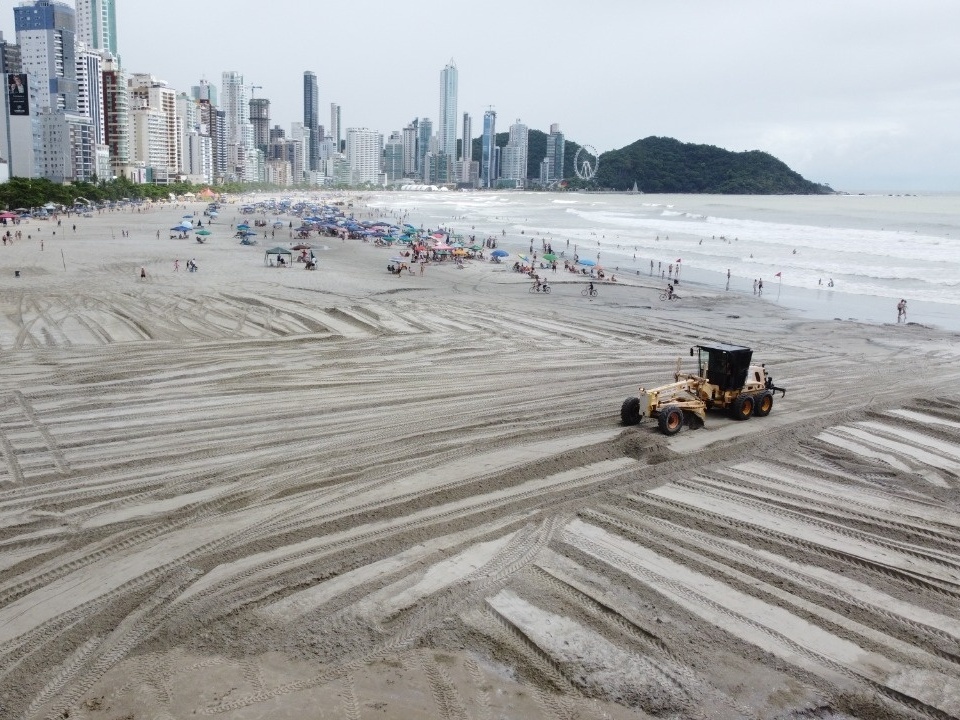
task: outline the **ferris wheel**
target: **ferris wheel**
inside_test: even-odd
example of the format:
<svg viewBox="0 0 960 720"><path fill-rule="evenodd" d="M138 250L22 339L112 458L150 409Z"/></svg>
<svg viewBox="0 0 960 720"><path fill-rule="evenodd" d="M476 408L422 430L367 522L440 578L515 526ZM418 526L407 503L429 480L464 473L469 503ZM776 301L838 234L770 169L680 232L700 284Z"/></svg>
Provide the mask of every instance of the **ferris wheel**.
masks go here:
<svg viewBox="0 0 960 720"><path fill-rule="evenodd" d="M574 160L574 169L578 178L582 180L590 180L594 178L599 166L599 155L596 149L590 145L582 145L577 151Z"/></svg>

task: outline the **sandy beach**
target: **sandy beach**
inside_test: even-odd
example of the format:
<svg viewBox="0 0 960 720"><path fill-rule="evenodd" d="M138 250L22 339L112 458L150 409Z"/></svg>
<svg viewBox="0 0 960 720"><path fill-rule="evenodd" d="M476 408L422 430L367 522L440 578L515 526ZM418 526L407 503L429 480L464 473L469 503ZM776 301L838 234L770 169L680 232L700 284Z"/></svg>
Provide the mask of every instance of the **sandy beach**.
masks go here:
<svg viewBox="0 0 960 720"><path fill-rule="evenodd" d="M958 334L910 324L808 321L766 301L684 284L681 303L659 302L660 283L640 277L598 284L598 298L583 298L584 280L558 272L550 296L529 294L527 279L491 262L443 263L397 277L385 271L394 250L354 240L311 238L320 271L265 265L265 249L294 243L286 226L248 248L232 237L238 205L225 205L206 243L169 238L181 215L202 213L204 202L21 223L23 238L0 249L0 718L105 720L192 717L495 720L502 718L960 718L960 345ZM706 339L748 345L787 391L769 417L740 422L710 414L705 427L665 438L650 421L626 429L619 424L619 404L639 387L670 383L677 358Z"/></svg>

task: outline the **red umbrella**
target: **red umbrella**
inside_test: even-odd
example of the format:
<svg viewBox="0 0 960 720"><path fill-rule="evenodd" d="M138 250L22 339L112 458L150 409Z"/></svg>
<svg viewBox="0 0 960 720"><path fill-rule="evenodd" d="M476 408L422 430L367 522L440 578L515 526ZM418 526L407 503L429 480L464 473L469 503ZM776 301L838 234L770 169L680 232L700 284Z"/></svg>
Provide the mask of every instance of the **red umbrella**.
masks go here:
<svg viewBox="0 0 960 720"><path fill-rule="evenodd" d="M292 247L293 250L307 250L312 248L312 246L308 244L297 244Z"/></svg>

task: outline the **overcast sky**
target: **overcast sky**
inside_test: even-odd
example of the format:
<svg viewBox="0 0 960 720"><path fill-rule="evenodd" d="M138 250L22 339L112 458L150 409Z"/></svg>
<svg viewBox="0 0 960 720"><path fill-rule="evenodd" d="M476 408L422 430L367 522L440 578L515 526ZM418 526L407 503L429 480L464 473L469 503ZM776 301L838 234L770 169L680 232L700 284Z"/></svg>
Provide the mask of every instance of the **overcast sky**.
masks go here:
<svg viewBox="0 0 960 720"><path fill-rule="evenodd" d="M302 121L302 73L310 69L318 74L321 118L328 125L330 101L342 105L343 127L367 127L388 134L418 116L438 120L440 70L453 58L459 70L459 112L471 112L478 137L483 111L492 105L502 132L518 118L530 127L545 130L556 121L569 139L607 151L655 134L687 142L713 144L734 151L758 149L772 153L807 178L843 190L960 191L960 0L496 0L468 3L451 0L307 2L297 0L118 0L119 47L125 69L150 73L185 91L204 77L219 86L222 71L237 70L271 102L271 123L288 129L292 121ZM13 12L5 2L3 34L13 40Z"/></svg>

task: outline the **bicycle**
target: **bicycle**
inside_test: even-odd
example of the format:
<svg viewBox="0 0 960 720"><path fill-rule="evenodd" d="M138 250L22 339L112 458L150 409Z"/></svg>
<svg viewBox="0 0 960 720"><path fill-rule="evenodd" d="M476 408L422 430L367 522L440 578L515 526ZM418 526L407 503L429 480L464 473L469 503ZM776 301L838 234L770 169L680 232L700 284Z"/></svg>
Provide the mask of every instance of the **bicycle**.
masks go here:
<svg viewBox="0 0 960 720"><path fill-rule="evenodd" d="M542 292L548 294L551 292L550 286L546 284L539 285L541 286L531 285L528 292L535 293Z"/></svg>
<svg viewBox="0 0 960 720"><path fill-rule="evenodd" d="M669 295L667 293L661 293L659 297L660 301L672 300L672 301L681 299L679 298L681 297L674 293Z"/></svg>
<svg viewBox="0 0 960 720"><path fill-rule="evenodd" d="M586 287L582 289L581 294L583 296L597 297L599 292L594 288Z"/></svg>

